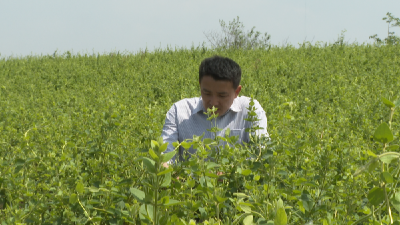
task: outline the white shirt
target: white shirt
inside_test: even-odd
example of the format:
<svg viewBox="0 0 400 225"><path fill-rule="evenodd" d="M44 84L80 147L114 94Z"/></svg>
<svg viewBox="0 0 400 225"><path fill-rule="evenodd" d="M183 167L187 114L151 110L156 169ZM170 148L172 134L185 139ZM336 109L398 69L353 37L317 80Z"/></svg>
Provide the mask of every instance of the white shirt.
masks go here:
<svg viewBox="0 0 400 225"><path fill-rule="evenodd" d="M193 135L200 136L204 133L205 134L203 138L214 138L212 133L206 130L212 127L211 122L215 123L214 120L209 121L204 113L207 112L203 105L201 97L182 99L174 104L167 113L165 123L162 132L162 136L164 143L168 142L169 144L167 149L164 153L170 152L174 150L172 143L177 141L181 142L187 139L192 139ZM249 97L242 96L234 99L234 100L229 110L223 115L217 117L216 121L217 127L223 129L216 134L219 136L223 136L228 127L230 130L230 136L239 136L239 143L249 142L249 133L244 131L246 128L250 128L252 124L248 121L243 120L248 117L248 109L250 101ZM260 121L256 122L255 126L263 128L255 132L259 136L263 134L268 137L269 137L267 130L267 119L263 109L257 100L253 100L256 110L257 116ZM179 151L180 160L183 160L182 156L183 148L181 147ZM191 154L195 153L196 149L191 148L187 151ZM171 160L174 162L176 157Z"/></svg>

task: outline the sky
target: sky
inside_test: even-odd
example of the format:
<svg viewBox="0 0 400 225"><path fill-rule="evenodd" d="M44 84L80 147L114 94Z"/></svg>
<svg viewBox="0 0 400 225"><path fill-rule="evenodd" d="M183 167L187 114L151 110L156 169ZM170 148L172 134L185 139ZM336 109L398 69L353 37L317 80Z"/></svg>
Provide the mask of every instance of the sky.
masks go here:
<svg viewBox="0 0 400 225"><path fill-rule="evenodd" d="M101 54L114 52L127 53L136 53L145 49L151 52L155 49L196 47L204 43L209 46L205 33L222 31L219 22L221 19L227 23L238 17L245 27L246 32L254 26L256 31L271 34L270 42L274 45L282 45L289 44L297 46L305 41L311 42L334 43L344 30L345 41L352 43L371 43L369 36L376 34L382 38L387 36L388 28L387 23L381 19L389 12L396 17L400 18L400 0L278 0L249 0L245 1L231 0L203 0L199 1L187 0L108 0L0 0L0 58L11 57L21 57L31 55L47 55L52 54L56 51L60 54L70 51L74 54ZM400 28L390 28L400 36Z"/></svg>

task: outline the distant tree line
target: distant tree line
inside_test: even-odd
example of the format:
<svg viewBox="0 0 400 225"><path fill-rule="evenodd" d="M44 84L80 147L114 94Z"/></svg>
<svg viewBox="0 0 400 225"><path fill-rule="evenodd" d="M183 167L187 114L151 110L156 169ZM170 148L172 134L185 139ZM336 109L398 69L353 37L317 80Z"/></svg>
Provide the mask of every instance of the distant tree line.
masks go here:
<svg viewBox="0 0 400 225"><path fill-rule="evenodd" d="M216 32L212 31L208 32L203 32L209 42L213 48L224 48L247 49L266 48L270 46L269 41L270 35L266 33L262 34L260 31L255 31L255 26L249 31L245 32L243 23L239 21L239 16L237 18L227 24L223 20L219 20L222 31L220 32Z"/></svg>
<svg viewBox="0 0 400 225"><path fill-rule="evenodd" d="M396 33L390 30L390 28L396 27L400 27L400 19L395 17L390 13L388 12L386 15L386 17L383 17L382 20L385 20L388 25L387 37L382 40L383 39L379 38L377 34L375 34L369 37L370 39L374 39L377 44L381 44L396 45L400 44L400 37L393 35Z"/></svg>
<svg viewBox="0 0 400 225"><path fill-rule="evenodd" d="M250 31L245 31L243 23L239 21L238 15L237 18L230 22L226 23L222 20L219 21L221 28L220 32L211 31L207 32L203 32L207 40L211 45L212 48L220 48L227 49L231 48L240 49L246 49L267 48L271 46L269 41L271 37L267 32L263 33L256 31L254 25ZM376 44L396 45L400 44L400 37L395 35L395 32L390 28L400 27L400 19L395 17L390 13L388 12L382 20L385 20L388 25L387 37L383 39L379 38L377 34L371 35L369 38L374 40ZM340 36L334 45L344 45L344 35L345 31L342 31Z"/></svg>

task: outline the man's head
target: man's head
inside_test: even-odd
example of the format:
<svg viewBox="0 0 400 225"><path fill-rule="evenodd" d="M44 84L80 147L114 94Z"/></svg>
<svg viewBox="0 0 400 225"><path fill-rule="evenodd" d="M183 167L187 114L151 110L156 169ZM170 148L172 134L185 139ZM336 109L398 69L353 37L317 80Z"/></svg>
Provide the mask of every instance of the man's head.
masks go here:
<svg viewBox="0 0 400 225"><path fill-rule="evenodd" d="M204 59L200 65L199 70L199 82L201 90L201 94L203 102L204 108L211 108L214 106L218 109L217 113L222 116L231 106L234 100L238 95L241 89L240 81L241 79L241 69L239 65L231 59L223 57L217 56Z"/></svg>

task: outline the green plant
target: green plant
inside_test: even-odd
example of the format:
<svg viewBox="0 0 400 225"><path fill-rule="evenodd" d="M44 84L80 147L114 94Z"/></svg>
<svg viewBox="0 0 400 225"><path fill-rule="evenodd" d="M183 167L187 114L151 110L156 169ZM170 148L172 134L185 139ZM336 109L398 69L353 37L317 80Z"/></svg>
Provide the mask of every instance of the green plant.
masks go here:
<svg viewBox="0 0 400 225"><path fill-rule="evenodd" d="M389 121L389 125L384 122L375 130L374 137L375 141L380 142L383 146L381 154L377 155L370 151L367 153L374 158L369 161L366 165L360 168L354 175L358 175L364 172L369 172L372 176L375 169L378 168L380 176L377 182L378 186L373 187L368 193L368 200L373 206L372 212L353 223L357 224L367 219L372 216L374 221L376 220L375 214L379 214L379 222L382 223L381 214L382 210L386 210L387 216L386 223L393 224L394 218L392 214L391 205L400 212L400 193L397 188L400 180L400 154L397 152L393 152L399 149L399 145L388 145L394 138L391 129L392 121L395 110L400 104L400 98L394 103L386 98L382 97L382 102L390 109ZM397 222L400 222L400 217L396 216L395 218Z"/></svg>
<svg viewBox="0 0 400 225"><path fill-rule="evenodd" d="M390 13L388 12L386 17L382 18L382 20L386 20L386 22L388 25L387 37L382 41L378 36L379 35L375 34L369 37L370 39L374 39L376 43L381 43L383 42L390 45L397 45L400 43L400 39L399 37L394 35L396 33L390 30L391 27L400 27L400 19L395 17Z"/></svg>
<svg viewBox="0 0 400 225"><path fill-rule="evenodd" d="M394 147L399 144L400 127L397 105L393 111L387 110L379 96L388 96L388 100L396 105L397 95L389 90L397 90L400 85L399 45L324 45L308 43L297 48L290 46L246 51L242 49L207 49L202 47L187 49L161 49L151 52L128 54L58 54L46 56L0 59L0 223L7 224L27 223L42 224L153 224L154 210L149 214L156 200L154 192L157 188L157 219L168 224L225 224L240 223L251 214L247 221L260 224L271 223L276 217L280 198L289 224L351 224L368 215L363 223L390 223L386 198L375 207L368 199L382 200L385 184L394 224L399 217L397 206L399 188L396 184L398 164ZM205 140L199 137L180 143L182 149L193 147L202 149L186 161L172 165L170 184L164 187L160 184L168 175L155 176L166 169L160 167L157 174L151 173L143 161L157 164L148 151L156 149L153 139L160 135L166 113L173 103L181 99L199 95L197 69L202 59L216 54L233 58L242 66L243 76L241 94L254 97L264 108L268 118L268 130L271 140L257 140L257 135L245 146L241 146L231 132L219 131L217 137ZM374 139L375 131L385 121L394 138L383 151L383 143ZM355 172L374 159L373 170L354 176ZM168 206L160 202L166 196L180 203ZM148 202L144 203L137 196L143 193ZM212 156L215 160L202 160ZM158 180L158 187L151 185Z"/></svg>
<svg viewBox="0 0 400 225"><path fill-rule="evenodd" d="M204 33L208 41L212 46L214 48L223 48L227 49L231 48L238 49L245 49L266 48L270 46L269 42L270 36L265 32L263 36L261 32L256 31L254 26L249 32L244 31L244 27L243 23L239 21L239 17L236 18L227 25L223 20L219 20L222 31L221 33L216 32L212 32Z"/></svg>
<svg viewBox="0 0 400 225"><path fill-rule="evenodd" d="M163 143L162 137L157 141L151 140L151 147L148 152L151 158L145 157L141 159L146 170L144 170L151 174L142 182L144 191L142 191L136 188L131 188L130 191L140 203L142 203L140 211L140 217L142 221L154 224L165 224L168 219L168 214L163 216L160 212L169 207L181 203L178 201L170 198L166 192L161 192L161 188L164 188L170 186L171 180L171 174L173 171L173 167L166 168L162 165L172 159L176 153L176 151L172 151L165 154L161 154L167 149L168 143ZM179 148L180 144L175 147Z"/></svg>

